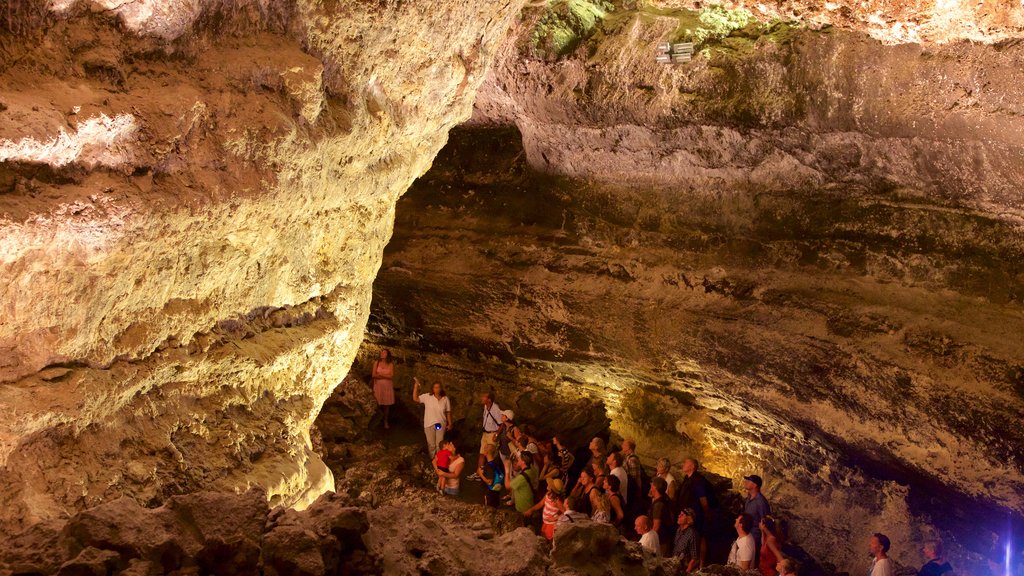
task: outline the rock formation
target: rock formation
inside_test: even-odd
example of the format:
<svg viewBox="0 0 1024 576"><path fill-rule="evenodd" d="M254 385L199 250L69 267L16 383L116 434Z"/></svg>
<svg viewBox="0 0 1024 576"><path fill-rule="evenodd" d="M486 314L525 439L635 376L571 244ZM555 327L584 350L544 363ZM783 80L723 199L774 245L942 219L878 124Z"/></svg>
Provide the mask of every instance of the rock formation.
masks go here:
<svg viewBox="0 0 1024 576"><path fill-rule="evenodd" d="M768 478L768 496L793 523L794 535L811 553L845 570L862 569L861 536L881 529L894 538L897 559L913 565L918 539L939 533L954 547L961 565L970 565L1024 508L1019 419L1024 410L1022 296L1019 123L1015 114L991 111L991 132L978 123L954 135L911 136L914 121L924 130L927 119L907 120L902 137L856 117L832 131L813 105L771 123L746 114L791 91L783 81L749 100L745 76L697 59L692 68L644 68L659 38L626 19L562 56L546 62L509 48L478 103L478 120L512 123L522 131L462 132L399 204L396 231L378 278L371 330L375 341L425 355L430 365L454 364L450 378L464 380L477 370L564 396L580 395L603 401L618 435L638 437L645 458L697 456L713 471L734 478L756 471ZM802 55L814 60L828 44L843 52L861 41L877 52L924 50L919 47L888 48L850 33L791 30L793 44L816 47ZM736 59L753 58L750 70L802 61L793 55L761 56L776 49L773 39L750 40L740 31L734 41L749 53ZM687 106L675 83L690 73L704 95ZM900 110L912 96L897 92L872 95ZM997 70L1007 49L977 48ZM973 171L953 150L969 154L987 170ZM857 100L837 91L836 98L858 110Z"/></svg>
<svg viewBox="0 0 1024 576"><path fill-rule="evenodd" d="M310 448L308 430L324 399L345 373L361 340L376 270L391 232L394 203L444 143L448 129L469 115L476 87L518 3L336 2L284 1L97 3L16 0L0 16L0 285L0 403L6 416L0 424L0 525L10 530L127 495L154 506L170 495L202 489L242 489L259 483L273 502L303 506L333 486L330 472Z"/></svg>

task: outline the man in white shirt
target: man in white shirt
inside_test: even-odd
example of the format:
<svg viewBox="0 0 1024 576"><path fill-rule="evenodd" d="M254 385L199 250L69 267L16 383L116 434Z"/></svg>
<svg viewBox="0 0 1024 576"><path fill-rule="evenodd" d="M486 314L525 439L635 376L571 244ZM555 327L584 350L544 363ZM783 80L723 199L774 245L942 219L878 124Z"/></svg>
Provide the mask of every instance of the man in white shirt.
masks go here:
<svg viewBox="0 0 1024 576"><path fill-rule="evenodd" d="M433 384L431 393L420 394L420 381L414 376L413 401L424 405L424 417L423 422L425 436L432 461L440 448L445 432L451 430L452 421L451 416L451 403L439 381Z"/></svg>
<svg viewBox="0 0 1024 576"><path fill-rule="evenodd" d="M497 433L502 423L502 411L498 405L494 400L493 392L484 392L481 396L481 403L483 410L482 416L483 416L482 424L483 432L481 438L480 452L478 458L478 470L482 470L484 464L486 459L485 456L488 446L495 446L497 449ZM471 480L483 480L478 471L467 478Z"/></svg>
<svg viewBox="0 0 1024 576"><path fill-rule="evenodd" d="M870 573L870 576L893 576L894 570L891 560L886 556L891 544L890 540L886 535L879 533L875 533L871 538L869 544L869 549L873 557Z"/></svg>
<svg viewBox="0 0 1024 576"><path fill-rule="evenodd" d="M649 518L645 515L641 515L636 519L634 527L637 533L641 535L639 542L642 547L656 556L660 556L660 540L657 531L655 531Z"/></svg>
<svg viewBox="0 0 1024 576"><path fill-rule="evenodd" d="M734 524L738 537L733 544L729 555L727 564L736 566L743 570L752 570L757 568L754 564L755 550L755 543L751 531L753 528L753 518L748 514L745 513L738 516Z"/></svg>
<svg viewBox="0 0 1024 576"><path fill-rule="evenodd" d="M620 482L619 493L622 500L623 504L627 504L627 481L628 477L623 465L623 460L621 452L614 451L609 454L606 461L606 465L610 470L610 474L617 477Z"/></svg>

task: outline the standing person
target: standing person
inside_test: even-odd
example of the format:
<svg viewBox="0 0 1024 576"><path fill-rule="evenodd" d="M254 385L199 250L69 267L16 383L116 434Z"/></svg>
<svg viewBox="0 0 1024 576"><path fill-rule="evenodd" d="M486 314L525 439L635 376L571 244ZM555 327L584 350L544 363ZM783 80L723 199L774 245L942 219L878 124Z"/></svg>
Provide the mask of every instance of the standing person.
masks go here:
<svg viewBox="0 0 1024 576"><path fill-rule="evenodd" d="M922 553L927 561L918 573L918 576L942 576L953 571L952 566L943 559L943 546L941 540L929 539L924 542L922 548Z"/></svg>
<svg viewBox="0 0 1024 576"><path fill-rule="evenodd" d="M762 537L762 542L758 560L758 568L763 576L775 576L777 562L783 558L783 554L781 550L781 541L777 524L775 520L772 516L764 516L760 522L760 530Z"/></svg>
<svg viewBox="0 0 1024 576"><path fill-rule="evenodd" d="M446 480L446 484L444 488L444 493L448 495L457 496L460 491L460 477L465 464L464 458L459 454L454 442L450 440L443 442L443 448L451 453L448 467L448 471L435 470L438 476Z"/></svg>
<svg viewBox="0 0 1024 576"><path fill-rule="evenodd" d="M585 468L592 470L595 463L604 463L606 458L606 445L604 440L599 437L593 437L588 446L591 456Z"/></svg>
<svg viewBox="0 0 1024 576"><path fill-rule="evenodd" d="M692 508L684 508L677 517L678 529L674 541L672 552L672 556L680 559L680 565L685 567L686 572L692 572L697 569L699 562L699 539L694 525L696 513Z"/></svg>
<svg viewBox="0 0 1024 576"><path fill-rule="evenodd" d="M659 558L661 555L661 546L657 531L653 529L649 518L645 515L641 515L634 521L634 528L636 533L640 535L639 543L645 550L650 552Z"/></svg>
<svg viewBox="0 0 1024 576"><path fill-rule="evenodd" d="M891 561L887 556L891 543L889 538L885 535L881 533L874 533L869 542L869 551L873 557L869 574L871 576L894 576L894 568Z"/></svg>
<svg viewBox="0 0 1024 576"><path fill-rule="evenodd" d="M623 466L627 474L627 495L626 499L627 507L627 526L636 525L631 521L644 512L648 508L647 496L649 489L646 475L636 451L636 442L631 438L627 438L622 443L621 450L623 457Z"/></svg>
<svg viewBox="0 0 1024 576"><path fill-rule="evenodd" d="M451 409L450 401L443 387L439 382L435 382L430 393L419 394L421 383L415 376L412 395L414 402L423 404L424 408L423 426L428 448L431 458L435 457L443 440L446 431L450 431L452 426Z"/></svg>
<svg viewBox="0 0 1024 576"><path fill-rule="evenodd" d="M500 493L504 486L505 474L505 469L500 459L497 454L497 447L492 444L485 449L486 462L479 468L476 473L478 477L483 479L488 484L484 494L484 504L496 508L500 505Z"/></svg>
<svg viewBox="0 0 1024 576"><path fill-rule="evenodd" d="M668 555L674 539L675 529L675 519L672 513L672 507L667 495L667 484L664 478L656 477L652 479L649 494L651 503L648 514L653 529L657 532L662 549L662 555Z"/></svg>
<svg viewBox="0 0 1024 576"><path fill-rule="evenodd" d="M619 477L612 475L605 477L605 488L609 502L612 520L611 523L621 530L623 521L625 516L624 507L624 502L621 495Z"/></svg>
<svg viewBox="0 0 1024 576"><path fill-rule="evenodd" d="M509 480L518 473L518 466L513 466L513 462L518 451L514 444L514 436L519 432L514 422L515 415L512 410L501 410L500 425L497 432L496 441L500 458L507 473L506 476Z"/></svg>
<svg viewBox="0 0 1024 576"><path fill-rule="evenodd" d="M548 490L544 499L522 514L529 519L537 510L542 510L542 518L541 533L550 543L553 539L554 533L554 529L563 511L564 501L564 482L559 478L553 478L548 481Z"/></svg>
<svg viewBox="0 0 1024 576"><path fill-rule="evenodd" d="M744 513L748 514L752 517L754 524L751 534L755 541L755 568L758 564L758 558L762 541L762 534L760 528L761 519L771 514L770 506L767 500L761 492L763 481L759 475L750 475L743 478L743 485L748 494L744 504Z"/></svg>
<svg viewBox="0 0 1024 576"><path fill-rule="evenodd" d="M381 349L379 359L375 361L372 368L373 390L378 405L382 408L384 417L384 426L385 430L389 429L389 419L390 409L395 403L393 378L395 369L390 350L386 349Z"/></svg>
<svg viewBox="0 0 1024 576"><path fill-rule="evenodd" d="M716 504L713 491L709 481L699 471L699 462L693 458L686 458L683 463L682 468L684 476L677 491L677 499L682 507L691 507L696 513L694 526L698 534L699 542L700 558L698 568L703 569L705 564L707 545L707 536Z"/></svg>
<svg viewBox="0 0 1024 576"><path fill-rule="evenodd" d="M524 452L514 461L514 465L520 473L510 480L506 477L506 485L512 496L513 505L517 512L524 514L534 506L534 497L533 486L538 472L536 468L532 466L532 453Z"/></svg>
<svg viewBox="0 0 1024 576"><path fill-rule="evenodd" d="M737 566L742 570L749 570L755 568L755 559L756 551L754 539L750 532L754 526L753 518L748 514L744 513L737 517L734 526L738 535L732 546L727 564Z"/></svg>
<svg viewBox="0 0 1024 576"><path fill-rule="evenodd" d="M616 451L609 454L606 461L607 465L610 470L609 474L615 477L619 480L618 489L623 504L627 504L627 498L628 476L623 466L623 458L621 452Z"/></svg>
<svg viewBox="0 0 1024 576"><path fill-rule="evenodd" d="M671 463L668 458L662 457L657 460L656 465L656 476L662 478L666 481L667 487L666 495L673 505L673 510L676 510L676 499L678 486L674 477L671 473Z"/></svg>
<svg viewBox="0 0 1024 576"><path fill-rule="evenodd" d="M576 502L576 507L575 511L583 513L589 517L593 512L593 508L591 498L591 492L596 489L594 484L595 478L593 472L589 469L584 468L581 472L577 483L573 488L570 497L574 497Z"/></svg>
<svg viewBox="0 0 1024 576"><path fill-rule="evenodd" d="M496 446L497 438L497 433L502 421L502 414L499 406L494 401L492 392L486 392L481 395L481 404L483 408L483 417L482 422L483 432L481 438L480 452L479 454L477 471L481 470L485 461L486 450L488 446ZM482 480L479 472L467 477L471 480Z"/></svg>
<svg viewBox="0 0 1024 576"><path fill-rule="evenodd" d="M554 458L558 475L554 476L561 479L563 484L568 481L569 472L574 463L575 458L570 450L565 446L563 437L557 434L553 439L553 443L556 450Z"/></svg>

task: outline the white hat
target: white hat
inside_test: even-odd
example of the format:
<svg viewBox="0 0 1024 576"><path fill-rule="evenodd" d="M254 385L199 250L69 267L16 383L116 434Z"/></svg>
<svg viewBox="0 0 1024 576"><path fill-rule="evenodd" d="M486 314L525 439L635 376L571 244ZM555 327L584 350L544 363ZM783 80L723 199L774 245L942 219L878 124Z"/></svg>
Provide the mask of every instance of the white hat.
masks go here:
<svg viewBox="0 0 1024 576"><path fill-rule="evenodd" d="M506 419L510 421L514 421L514 412L511 410L503 410L501 413Z"/></svg>

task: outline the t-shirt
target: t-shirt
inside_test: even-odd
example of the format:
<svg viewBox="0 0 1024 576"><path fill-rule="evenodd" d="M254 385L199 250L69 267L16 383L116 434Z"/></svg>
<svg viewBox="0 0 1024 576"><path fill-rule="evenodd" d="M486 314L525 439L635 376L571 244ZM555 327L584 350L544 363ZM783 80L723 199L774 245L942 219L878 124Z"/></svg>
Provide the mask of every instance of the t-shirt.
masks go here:
<svg viewBox="0 0 1024 576"><path fill-rule="evenodd" d="M889 558L880 559L876 558L872 560L870 576L893 576L894 572L892 564Z"/></svg>
<svg viewBox="0 0 1024 576"><path fill-rule="evenodd" d="M744 507L744 512L750 515L754 521L751 533L755 539L760 539L761 534L759 524L761 519L771 514L770 506L767 500L759 491L754 497L745 500Z"/></svg>
<svg viewBox="0 0 1024 576"><path fill-rule="evenodd" d="M658 531L659 539L669 542L673 535L673 530L675 526L674 518L672 518L671 506L667 499L660 498L652 502L649 513L650 521L661 520L660 526Z"/></svg>
<svg viewBox="0 0 1024 576"><path fill-rule="evenodd" d="M436 455L435 463L438 468L448 468L450 462L451 456L451 451L444 449L439 451Z"/></svg>
<svg viewBox="0 0 1024 576"><path fill-rule="evenodd" d="M511 480L510 485L515 509L521 513L525 512L533 506L533 494L528 476L529 470L517 476Z"/></svg>
<svg viewBox="0 0 1024 576"><path fill-rule="evenodd" d="M558 520L562 513L556 501L552 499L550 493L549 495L545 496L542 514L542 520L544 524L555 524Z"/></svg>
<svg viewBox="0 0 1024 576"><path fill-rule="evenodd" d="M483 428L485 432L496 432L500 426L502 419L501 409L499 407L496 402L492 402L490 409L483 407Z"/></svg>
<svg viewBox="0 0 1024 576"><path fill-rule="evenodd" d="M446 423L446 414L451 411L450 399L446 396L439 399L429 392L418 396L418 401L424 405L424 428L431 427L439 423L443 425Z"/></svg>
<svg viewBox="0 0 1024 576"><path fill-rule="evenodd" d="M741 562L745 561L750 563L748 568L754 569L753 561L755 554L755 542L751 533L739 538L733 544L728 559L728 564L739 566Z"/></svg>
<svg viewBox="0 0 1024 576"><path fill-rule="evenodd" d="M627 497L628 485L627 478L627 474L625 470L621 465L611 470L610 474L618 478L620 482L619 493L624 503L628 502Z"/></svg>
<svg viewBox="0 0 1024 576"><path fill-rule="evenodd" d="M488 488L493 491L500 491L504 485L504 479L505 473L504 466L500 459L496 459L486 462L485 466L490 469L491 481Z"/></svg>
<svg viewBox="0 0 1024 576"><path fill-rule="evenodd" d="M948 562L940 563L935 560L931 560L922 567L917 576L940 576L953 571L952 567Z"/></svg>
<svg viewBox="0 0 1024 576"><path fill-rule="evenodd" d="M655 554L660 556L660 540L656 531L651 530L642 535L639 541L640 545L645 549Z"/></svg>

